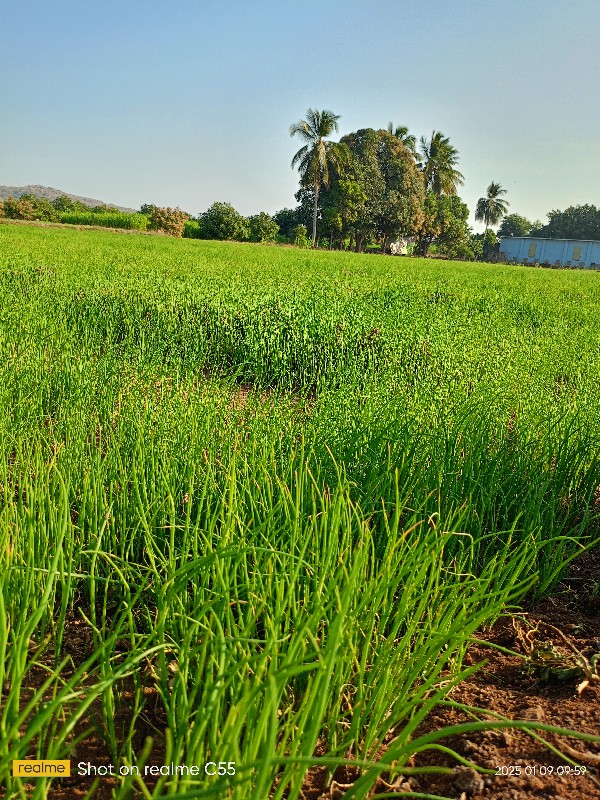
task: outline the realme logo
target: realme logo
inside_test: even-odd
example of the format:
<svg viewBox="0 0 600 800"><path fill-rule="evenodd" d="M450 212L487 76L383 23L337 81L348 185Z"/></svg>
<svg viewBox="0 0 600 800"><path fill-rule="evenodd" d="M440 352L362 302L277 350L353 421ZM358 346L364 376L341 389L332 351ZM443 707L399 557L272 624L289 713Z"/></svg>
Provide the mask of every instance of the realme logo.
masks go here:
<svg viewBox="0 0 600 800"><path fill-rule="evenodd" d="M25 777L29 778L42 777L68 777L71 773L71 765L69 760L13 760L13 777Z"/></svg>

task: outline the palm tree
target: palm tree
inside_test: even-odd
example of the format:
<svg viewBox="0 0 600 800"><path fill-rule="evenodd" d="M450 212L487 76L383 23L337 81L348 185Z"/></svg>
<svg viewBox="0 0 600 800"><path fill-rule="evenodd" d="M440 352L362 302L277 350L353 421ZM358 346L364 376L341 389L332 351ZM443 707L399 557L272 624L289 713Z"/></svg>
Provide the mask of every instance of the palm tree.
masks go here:
<svg viewBox="0 0 600 800"><path fill-rule="evenodd" d="M422 161L420 165L424 176L427 191L433 191L435 195L456 195L458 185L464 184L464 176L456 168L458 161L458 151L450 144L449 139L440 132L433 131L429 142L424 136L420 138L420 154Z"/></svg>
<svg viewBox="0 0 600 800"><path fill-rule="evenodd" d="M316 246L318 202L320 187L329 185L329 170L331 166L341 173L349 157L347 146L326 140L331 133L338 130L338 121L340 117L327 110L319 111L308 109L305 119L291 125L289 130L291 136L298 135L305 144L297 151L292 160L292 167L298 166L302 185L312 187L314 191L314 201L312 231L312 246Z"/></svg>
<svg viewBox="0 0 600 800"><path fill-rule="evenodd" d="M416 156L416 138L414 135L410 135L406 126L398 126L394 128L393 123L390 122L387 129L389 133L393 135L403 143L406 148L410 151L413 156Z"/></svg>
<svg viewBox="0 0 600 800"><path fill-rule="evenodd" d="M506 190L502 188L500 184L492 181L487 189L487 196L479 199L476 206L475 217L476 220L485 222L485 232L491 226L498 224L503 216L505 216L508 209L509 204L506 200L501 199L500 195L506 194Z"/></svg>

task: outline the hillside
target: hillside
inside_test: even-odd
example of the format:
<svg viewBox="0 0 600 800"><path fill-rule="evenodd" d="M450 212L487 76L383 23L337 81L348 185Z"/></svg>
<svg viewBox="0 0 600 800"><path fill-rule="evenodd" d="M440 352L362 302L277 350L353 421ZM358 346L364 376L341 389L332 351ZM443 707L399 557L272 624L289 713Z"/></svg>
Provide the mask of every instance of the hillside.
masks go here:
<svg viewBox="0 0 600 800"><path fill-rule="evenodd" d="M0 185L0 200L4 200L11 196L15 198L18 198L25 194L32 194L38 197L47 199L51 201L62 195L66 195L75 201L78 201L90 207L94 207L100 205L113 205L121 211L128 212L132 212L137 210L131 208L119 206L115 204L92 198L75 195L65 191L54 188L40 185L14 186L10 186Z"/></svg>

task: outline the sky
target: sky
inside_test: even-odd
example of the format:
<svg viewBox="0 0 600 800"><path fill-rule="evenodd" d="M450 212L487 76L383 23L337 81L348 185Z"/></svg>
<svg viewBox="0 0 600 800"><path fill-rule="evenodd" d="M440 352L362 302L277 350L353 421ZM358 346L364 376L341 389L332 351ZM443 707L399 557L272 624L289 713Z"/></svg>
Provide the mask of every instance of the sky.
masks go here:
<svg viewBox="0 0 600 800"><path fill-rule="evenodd" d="M600 2L596 0L410 0L143 0L0 0L0 185L42 184L136 209L144 202L180 207L195 216L215 201L231 202L243 215L295 206L298 177L289 164L301 141L289 137L289 125L304 117L308 108L328 109L340 115L339 136L361 128L406 125L417 137L441 130L457 149L465 182L459 193L472 210L492 179L506 188L510 211L544 221L548 211L582 203L600 204Z"/></svg>

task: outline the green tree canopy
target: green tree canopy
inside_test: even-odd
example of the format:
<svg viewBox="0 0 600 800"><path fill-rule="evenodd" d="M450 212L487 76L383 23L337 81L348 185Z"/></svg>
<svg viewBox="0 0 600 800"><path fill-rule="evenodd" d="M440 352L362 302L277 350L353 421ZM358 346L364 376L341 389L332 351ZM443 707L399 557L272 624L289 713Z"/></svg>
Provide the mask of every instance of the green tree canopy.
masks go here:
<svg viewBox="0 0 600 800"><path fill-rule="evenodd" d="M46 198L40 198L32 194L24 194L19 198L9 197L4 203L4 215L9 218L26 220L59 221L59 214L50 201Z"/></svg>
<svg viewBox="0 0 600 800"><path fill-rule="evenodd" d="M414 135L409 134L409 129L405 126L394 126L392 122L388 122L388 132L396 137L413 155L416 159L417 153L416 149L417 141Z"/></svg>
<svg viewBox="0 0 600 800"><path fill-rule="evenodd" d="M533 224L530 220L518 214L514 213L506 216L503 219L498 230L498 235L506 237L522 237L527 235L532 230Z"/></svg>
<svg viewBox="0 0 600 800"><path fill-rule="evenodd" d="M548 223L535 231L535 235L546 238L556 238L600 240L600 210L592 205L587 204L568 207L565 211L553 210L548 213Z"/></svg>
<svg viewBox="0 0 600 800"><path fill-rule="evenodd" d="M298 136L305 144L297 151L292 160L292 167L298 167L303 187L311 187L314 193L312 228L312 244L316 245L319 191L321 187L329 185L329 173L332 166L341 174L348 159L347 152L343 146L327 139L333 132L337 132L339 116L328 110L318 111L309 108L305 119L291 125L289 131L291 136Z"/></svg>
<svg viewBox="0 0 600 800"><path fill-rule="evenodd" d="M262 212L249 218L249 240L255 242L271 242L275 241L279 232L279 225L270 215L265 212Z"/></svg>
<svg viewBox="0 0 600 800"><path fill-rule="evenodd" d="M347 146L352 156L352 183L344 189L350 203L345 213L349 221L351 213L354 218L352 224L357 250L361 249L366 238L372 236L379 240L384 251L389 241L412 234L420 226L424 193L423 178L410 151L400 140L388 131L366 128L344 136L341 142Z"/></svg>
<svg viewBox="0 0 600 800"><path fill-rule="evenodd" d="M90 208L80 201L76 201L72 199L66 194L62 194L55 198L52 202L53 207L60 213L67 212L86 212L90 211Z"/></svg>
<svg viewBox="0 0 600 800"><path fill-rule="evenodd" d="M506 213L509 203L500 196L506 194L506 190L498 183L492 181L488 187L486 196L478 200L475 212L475 220L484 222L486 231L491 226L497 225Z"/></svg>
<svg viewBox="0 0 600 800"><path fill-rule="evenodd" d="M235 210L230 203L214 202L207 211L200 215L199 219L203 237L209 239L246 241L249 236L249 221Z"/></svg>
<svg viewBox="0 0 600 800"><path fill-rule="evenodd" d="M416 252L426 257L432 244L436 244L442 253L451 257L472 257L470 250L470 230L468 224L469 210L466 204L457 196L438 195L431 190L427 193L423 206L423 215L417 238Z"/></svg>
<svg viewBox="0 0 600 800"><path fill-rule="evenodd" d="M420 165L425 179L426 191L432 191L436 196L457 194L457 186L464 184L464 177L457 168L458 160L458 151L450 143L449 138L438 131L433 131L429 142L425 137L421 137L420 144Z"/></svg>

